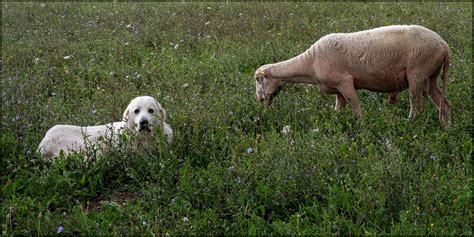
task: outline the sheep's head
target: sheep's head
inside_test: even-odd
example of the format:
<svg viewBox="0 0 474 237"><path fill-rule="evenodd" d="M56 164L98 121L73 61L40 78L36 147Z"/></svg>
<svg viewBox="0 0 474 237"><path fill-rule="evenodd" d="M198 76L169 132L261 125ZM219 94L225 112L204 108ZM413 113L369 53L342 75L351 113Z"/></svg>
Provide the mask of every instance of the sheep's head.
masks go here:
<svg viewBox="0 0 474 237"><path fill-rule="evenodd" d="M285 81L279 79L273 78L269 72L269 67L266 65L260 68L255 72L256 88L256 97L259 102L261 102L267 106L271 106L273 98L277 95L286 83Z"/></svg>

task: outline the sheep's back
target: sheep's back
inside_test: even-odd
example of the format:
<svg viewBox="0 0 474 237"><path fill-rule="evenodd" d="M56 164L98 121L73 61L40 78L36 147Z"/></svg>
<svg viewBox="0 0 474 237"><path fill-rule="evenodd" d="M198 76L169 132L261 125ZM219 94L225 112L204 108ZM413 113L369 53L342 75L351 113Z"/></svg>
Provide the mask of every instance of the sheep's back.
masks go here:
<svg viewBox="0 0 474 237"><path fill-rule="evenodd" d="M317 54L322 52L329 53L334 50L341 52L363 63L370 63L386 59L404 57L415 52L433 48L445 43L438 34L426 28L419 26L398 26L389 26L351 33L337 33L326 35L316 42L313 47Z"/></svg>

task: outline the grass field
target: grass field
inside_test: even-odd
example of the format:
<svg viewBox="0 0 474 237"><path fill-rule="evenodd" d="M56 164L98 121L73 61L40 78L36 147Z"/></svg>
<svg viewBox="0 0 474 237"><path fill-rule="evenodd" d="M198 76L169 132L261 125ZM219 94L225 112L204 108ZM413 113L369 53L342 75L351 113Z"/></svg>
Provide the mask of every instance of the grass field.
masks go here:
<svg viewBox="0 0 474 237"><path fill-rule="evenodd" d="M2 99L0 182L0 228L3 235L82 234L308 234L473 234L472 121L472 3L129 3L3 3L2 7ZM387 94L358 91L365 119L359 123L348 109L336 114L334 110L335 96L323 94L315 87L303 85L289 85L275 99L272 107L266 109L256 101L253 74L260 65L285 60L302 52L327 33L356 31L392 24L419 24L436 31L449 43L452 53L448 98L452 104L453 125L446 130L438 123L436 107L426 98L424 111L416 122L408 121L409 103L407 92L402 92L396 105L387 104ZM112 150L93 162L85 162L79 157L61 158L50 164L45 164L35 151L46 131L55 124L95 125L118 121L130 100L138 95L151 95L158 99L167 111L175 136L173 144L168 147L158 138L131 151L128 145ZM288 135L281 132L284 126L290 126L291 131Z"/></svg>

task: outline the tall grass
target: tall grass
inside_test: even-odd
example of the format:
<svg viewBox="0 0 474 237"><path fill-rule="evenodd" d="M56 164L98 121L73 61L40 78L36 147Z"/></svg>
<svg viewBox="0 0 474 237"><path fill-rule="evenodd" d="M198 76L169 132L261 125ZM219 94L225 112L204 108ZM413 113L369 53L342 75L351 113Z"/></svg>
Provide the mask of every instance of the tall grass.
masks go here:
<svg viewBox="0 0 474 237"><path fill-rule="evenodd" d="M69 233L74 234L434 234L472 234L472 122L471 118L472 38L472 9L469 3L97 3L2 3L2 88L0 229L4 235ZM450 44L452 55L448 96L452 104L453 127L445 130L438 124L436 107L426 98L425 110L416 122L408 122L409 101L406 91L400 94L396 105L388 105L386 94L358 91L365 116L364 121L358 122L350 111L334 112L335 97L320 93L316 87L301 85L287 86L268 109L256 102L253 73L260 65L290 58L305 50L319 38L329 33L357 31L390 24L420 24L437 32ZM128 102L138 95L151 95L158 99L167 111L176 137L169 148L157 138L133 151L126 146L108 152L94 162L86 162L80 157L62 158L45 165L35 151L44 133L55 124L95 125L118 121ZM288 135L280 132L284 126L290 126L291 131Z"/></svg>

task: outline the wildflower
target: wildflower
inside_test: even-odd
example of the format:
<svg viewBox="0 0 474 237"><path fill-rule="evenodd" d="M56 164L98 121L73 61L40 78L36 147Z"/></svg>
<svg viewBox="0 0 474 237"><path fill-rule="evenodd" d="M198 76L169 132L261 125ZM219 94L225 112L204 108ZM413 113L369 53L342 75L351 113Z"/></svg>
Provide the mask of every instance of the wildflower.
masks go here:
<svg viewBox="0 0 474 237"><path fill-rule="evenodd" d="M175 44L174 47L174 49L177 49L179 46L179 44Z"/></svg>
<svg viewBox="0 0 474 237"><path fill-rule="evenodd" d="M91 111L94 117L95 116L97 115L97 112L95 106L93 106L92 109L92 111Z"/></svg>
<svg viewBox="0 0 474 237"><path fill-rule="evenodd" d="M183 219L183 222L188 222L190 220L186 217L183 217L182 221Z"/></svg>
<svg viewBox="0 0 474 237"><path fill-rule="evenodd" d="M183 84L182 88L185 88L189 86L189 85L190 84L186 83L184 84Z"/></svg>
<svg viewBox="0 0 474 237"><path fill-rule="evenodd" d="M149 224L145 221L142 221L142 224L146 226Z"/></svg>
<svg viewBox="0 0 474 237"><path fill-rule="evenodd" d="M71 56L69 55L65 56L64 55L63 59L67 60L71 58Z"/></svg>
<svg viewBox="0 0 474 237"><path fill-rule="evenodd" d="M436 156L434 155L430 155L430 159L434 161L435 159L436 161Z"/></svg>
<svg viewBox="0 0 474 237"><path fill-rule="evenodd" d="M293 138L290 142L290 146L291 144L292 146L296 144L296 142Z"/></svg>
<svg viewBox="0 0 474 237"><path fill-rule="evenodd" d="M125 27L127 28L131 28L131 26L133 25L129 24Z"/></svg>
<svg viewBox="0 0 474 237"><path fill-rule="evenodd" d="M254 149L250 147L251 148L249 148L245 151L249 154L254 152Z"/></svg>
<svg viewBox="0 0 474 237"><path fill-rule="evenodd" d="M134 78L134 79L138 81L139 80L141 79L141 74L136 72Z"/></svg>
<svg viewBox="0 0 474 237"><path fill-rule="evenodd" d="M210 21L209 21L205 23L205 25L209 25L210 23Z"/></svg>
<svg viewBox="0 0 474 237"><path fill-rule="evenodd" d="M283 127L282 132L282 133L286 135L290 134L291 130L289 125L287 125Z"/></svg>
<svg viewBox="0 0 474 237"><path fill-rule="evenodd" d="M62 226L58 226L56 230L56 233L59 234L64 232L64 227Z"/></svg>

